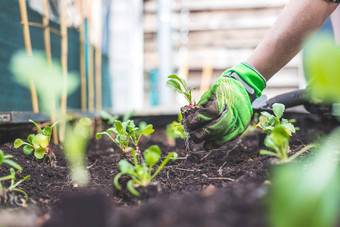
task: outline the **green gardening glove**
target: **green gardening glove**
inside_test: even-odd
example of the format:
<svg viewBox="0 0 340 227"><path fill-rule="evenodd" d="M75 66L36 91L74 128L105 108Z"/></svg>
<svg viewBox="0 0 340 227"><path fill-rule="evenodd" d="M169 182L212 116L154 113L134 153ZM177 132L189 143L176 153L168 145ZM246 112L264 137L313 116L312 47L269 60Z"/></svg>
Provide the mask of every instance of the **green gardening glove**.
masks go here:
<svg viewBox="0 0 340 227"><path fill-rule="evenodd" d="M204 141L204 146L207 150L219 147L229 141L238 137L246 128L250 121L253 111L250 103L260 96L262 91L266 85L266 81L254 67L247 63L243 63L223 72L214 85L209 88L202 96L197 106L191 108L187 106L181 109L183 119L182 123L185 129L189 134L190 138L196 143L200 143Z"/></svg>

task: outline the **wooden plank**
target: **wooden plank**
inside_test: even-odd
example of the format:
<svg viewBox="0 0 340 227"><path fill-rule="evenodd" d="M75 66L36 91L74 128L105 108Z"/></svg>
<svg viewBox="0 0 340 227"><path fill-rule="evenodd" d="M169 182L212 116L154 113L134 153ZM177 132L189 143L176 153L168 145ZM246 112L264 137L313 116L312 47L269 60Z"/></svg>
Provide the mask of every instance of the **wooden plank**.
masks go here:
<svg viewBox="0 0 340 227"><path fill-rule="evenodd" d="M214 48L210 48L205 48L188 49L188 66L190 70L201 70L204 64L207 55L212 55L212 67L215 69L224 69L230 67L239 63L245 60L253 51L253 49L232 49ZM146 71L157 67L158 63L158 58L157 53L153 52L144 53L144 64ZM291 67L299 67L301 62L299 54L291 60L288 64ZM174 67L178 69L179 63L175 60L180 58L179 53L175 51L173 60L174 62Z"/></svg>
<svg viewBox="0 0 340 227"><path fill-rule="evenodd" d="M191 31L206 31L217 30L240 29L269 28L275 21L277 17L278 13L271 13L267 15L261 16L256 16L256 13L248 11L247 14L242 15L234 16L224 12L216 14L217 13L209 13L193 15L194 16L190 15L190 19L186 21L179 21L178 16L173 17L177 19L177 22L174 18L173 25L173 30L179 30L185 28ZM143 19L143 25L145 33L152 33L157 31L157 23L155 15L146 15Z"/></svg>
<svg viewBox="0 0 340 227"><path fill-rule="evenodd" d="M174 2L172 8L175 11L179 11L185 7L191 11L214 10L221 10L240 9L244 9L248 10L249 9L266 8L283 7L287 2L287 0L246 0L232 1L212 0L208 1L200 0L196 1L190 0L192 1L186 1L182 3L180 2ZM144 4L144 12L153 13L157 11L157 1L149 1Z"/></svg>

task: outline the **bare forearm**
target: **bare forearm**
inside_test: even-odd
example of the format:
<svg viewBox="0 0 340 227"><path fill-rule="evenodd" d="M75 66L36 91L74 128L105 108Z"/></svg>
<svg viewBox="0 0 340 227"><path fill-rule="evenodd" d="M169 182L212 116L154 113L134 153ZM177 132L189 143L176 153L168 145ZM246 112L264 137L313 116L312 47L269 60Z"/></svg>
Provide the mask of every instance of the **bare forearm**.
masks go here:
<svg viewBox="0 0 340 227"><path fill-rule="evenodd" d="M247 62L251 64L268 80L294 57L301 49L305 40L314 32L321 28L321 27L329 16L336 8L338 4L328 2L320 0L290 0L279 16L275 23L255 50L247 60Z"/></svg>

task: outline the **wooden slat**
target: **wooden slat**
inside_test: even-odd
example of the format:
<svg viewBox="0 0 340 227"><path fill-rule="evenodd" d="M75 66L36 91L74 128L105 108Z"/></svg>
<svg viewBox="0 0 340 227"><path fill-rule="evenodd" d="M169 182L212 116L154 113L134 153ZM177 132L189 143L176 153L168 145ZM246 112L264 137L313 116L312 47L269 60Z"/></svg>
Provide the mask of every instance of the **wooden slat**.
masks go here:
<svg viewBox="0 0 340 227"><path fill-rule="evenodd" d="M179 11L183 8L187 8L191 11L216 10L244 9L248 10L249 9L265 8L282 7L287 3L287 0L243 0L236 1L232 0L231 1L221 0L213 0L207 1L201 0L195 1L197 0L192 0L190 1L186 1L182 3L178 2L174 2L172 9L175 11ZM150 12L155 13L157 10L157 1L149 1L144 4L144 11L150 13Z"/></svg>
<svg viewBox="0 0 340 227"><path fill-rule="evenodd" d="M239 63L243 61L252 53L253 49L234 49L208 48L196 48L198 49L188 50L188 66L190 70L201 70L205 62L206 56L208 55L212 56L212 67L215 69L224 69L230 67ZM158 62L157 61L158 56L154 51L150 53L144 53L144 63L146 70L149 70L157 67ZM287 64L291 67L298 67L301 61L299 56L294 58ZM175 51L173 60L175 65L174 67L178 68L179 63L175 60L179 58L179 53Z"/></svg>

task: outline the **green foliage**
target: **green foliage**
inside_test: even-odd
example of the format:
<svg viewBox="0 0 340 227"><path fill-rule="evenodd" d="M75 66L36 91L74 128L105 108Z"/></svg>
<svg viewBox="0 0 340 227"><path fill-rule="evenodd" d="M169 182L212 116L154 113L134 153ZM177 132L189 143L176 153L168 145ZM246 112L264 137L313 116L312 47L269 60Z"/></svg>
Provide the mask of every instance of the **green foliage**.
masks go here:
<svg viewBox="0 0 340 227"><path fill-rule="evenodd" d="M299 162L275 166L271 180L272 183L270 187L268 199L268 209L270 220L270 226L277 227L294 227L307 226L311 227L330 226L336 226L337 221L340 210L340 190L339 165L340 141L339 143L340 133L340 129L337 129L327 140L316 154L311 161Z"/></svg>
<svg viewBox="0 0 340 227"><path fill-rule="evenodd" d="M184 139L185 138L189 135L188 134L184 129L181 123L182 119L182 115L180 113L178 116L178 121L174 121L166 126L166 137L169 138L174 139L174 140L178 138Z"/></svg>
<svg viewBox="0 0 340 227"><path fill-rule="evenodd" d="M124 153L129 152L129 143L132 142L134 146L138 146L139 141L142 136L145 135L149 135L153 133L154 132L153 125L149 124L141 128L136 127L133 120L129 120L122 122L116 119L112 127L103 132L100 132L96 134L96 139L100 139L102 135L108 136ZM110 135L113 134L113 136Z"/></svg>
<svg viewBox="0 0 340 227"><path fill-rule="evenodd" d="M31 122L35 125L39 132L38 134L30 134L27 138L27 142L25 142L19 138L14 141L14 148L18 148L24 145L23 150L23 151L26 155L30 155L34 150L34 156L38 159L42 159L49 150L49 145L53 127L55 127L60 121L55 122L55 123L50 126L46 126L42 130L37 123L32 120L28 120Z"/></svg>
<svg viewBox="0 0 340 227"><path fill-rule="evenodd" d="M62 69L60 65L55 62L51 65L47 60L45 54L41 52L35 52L32 56L28 56L25 51L21 51L14 55L11 61L10 66L12 72L13 72L16 82L29 89L32 80L34 84L39 97L40 103L42 110L49 113L53 108L52 103L58 105L54 108L58 111L60 109L59 106L60 101L64 87L68 88L67 89L67 93L70 94L75 91L79 84L79 78L76 74L68 73L67 80L63 77Z"/></svg>
<svg viewBox="0 0 340 227"><path fill-rule="evenodd" d="M265 146L273 150L274 152L266 150L260 150L260 155L269 155L274 156L278 158L282 161L286 161L288 156L287 156L289 144L289 141L290 137L285 128L281 126L275 126L270 134L266 137L264 142Z"/></svg>
<svg viewBox="0 0 340 227"><path fill-rule="evenodd" d="M0 148L0 165L2 165L4 163L17 169L20 171L22 171L22 167L18 164L10 159L14 157L11 155L5 155L5 154Z"/></svg>
<svg viewBox="0 0 340 227"><path fill-rule="evenodd" d="M264 133L269 134L272 132L275 126L281 126L286 129L289 135L291 136L291 134L296 132L296 129L292 123L296 121L294 119L290 120L285 119L283 118L281 119L285 110L285 106L283 104L279 103L274 103L272 106L273 111L274 115L271 114L265 111L261 112L261 116L259 118L259 123L256 125L259 127L263 130Z"/></svg>
<svg viewBox="0 0 340 227"><path fill-rule="evenodd" d="M77 184L82 187L87 185L89 181L89 175L86 168L86 150L91 133L92 125L92 120L89 118L81 118L72 126L67 123L66 130L66 135L65 139L63 143L64 149L64 154L69 164L71 171L71 176L73 180Z"/></svg>
<svg viewBox="0 0 340 227"><path fill-rule="evenodd" d="M152 175L152 170L155 164L159 161L161 156L161 150L157 145L153 145L146 149L143 153L144 162L141 164L138 163L136 156L136 151L132 148L130 149L134 160L134 166L126 160L121 160L118 164L119 169L120 173L115 176L114 180L114 184L117 189L121 191L121 187L118 182L118 181L121 176L126 175L130 176L132 178L127 183L127 187L131 194L136 195L134 196L139 196L140 194L135 188L135 186L146 186L156 177L159 172L170 160L174 161L177 157L177 153L173 152L167 155L167 156L160 165Z"/></svg>
<svg viewBox="0 0 340 227"><path fill-rule="evenodd" d="M323 35L315 39L307 49L305 57L306 57L305 62L306 71L310 78L309 84L311 97L315 101L320 101L332 103L336 102L340 102L340 69L339 65L340 59L340 49L336 45L330 36Z"/></svg>
<svg viewBox="0 0 340 227"><path fill-rule="evenodd" d="M167 78L170 79L166 82L166 86L175 90L180 94L183 94L189 103L189 105L194 104L196 104L195 100L193 100L192 95L192 90L195 90L196 88L187 89L187 84L185 80L181 78L176 75L171 75Z"/></svg>
<svg viewBox="0 0 340 227"><path fill-rule="evenodd" d="M18 188L19 185L23 182L27 180L30 176L30 175L25 176L24 178L16 182L15 171L13 168L10 168L10 174L6 176L2 177L0 177L0 194L7 191L16 191L23 194L25 197L25 202L27 202L28 197L27 193L23 190ZM2 181L8 181L6 180L10 180L10 186L3 191L3 186L1 182Z"/></svg>

